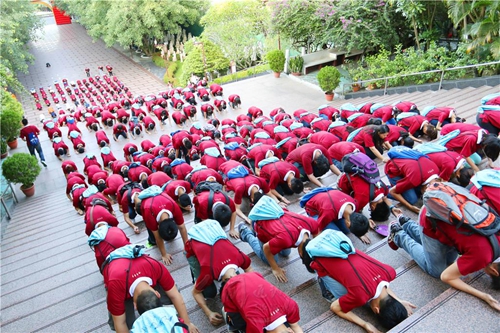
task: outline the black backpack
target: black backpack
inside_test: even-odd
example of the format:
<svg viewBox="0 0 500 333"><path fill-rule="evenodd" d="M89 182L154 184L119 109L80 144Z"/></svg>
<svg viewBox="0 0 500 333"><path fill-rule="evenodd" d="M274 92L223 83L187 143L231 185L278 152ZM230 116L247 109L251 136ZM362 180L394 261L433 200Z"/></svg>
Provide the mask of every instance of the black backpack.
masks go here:
<svg viewBox="0 0 500 333"><path fill-rule="evenodd" d="M209 218L213 218L213 215L212 210L214 194L216 193L220 193L224 195L225 199L225 204L229 206L230 201L229 198L226 193L223 192L223 187L220 183L216 182L202 181L196 186L195 191L196 194L207 191L211 191L210 192L208 200L207 211Z"/></svg>

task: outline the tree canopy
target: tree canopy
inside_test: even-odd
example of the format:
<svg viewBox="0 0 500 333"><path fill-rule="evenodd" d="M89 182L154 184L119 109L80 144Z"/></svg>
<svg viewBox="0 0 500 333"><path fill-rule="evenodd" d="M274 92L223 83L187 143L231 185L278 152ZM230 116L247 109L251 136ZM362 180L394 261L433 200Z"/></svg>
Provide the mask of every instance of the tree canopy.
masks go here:
<svg viewBox="0 0 500 333"><path fill-rule="evenodd" d="M192 73L201 77L205 76L205 65L203 57L205 57L206 67L206 71L211 73L225 71L229 66L230 61L226 58L218 46L210 41L202 38L196 41L192 40L187 42L185 48L187 55L183 65L182 74L180 80L181 84L186 84Z"/></svg>
<svg viewBox="0 0 500 333"><path fill-rule="evenodd" d="M94 39L102 38L107 46L111 46L116 43L126 47L133 45L140 47L145 51L149 53L153 51L153 43L155 39L162 41L166 33L176 34L181 32L182 27L187 27L198 21L202 14L208 7L208 0L164 0L154 1L146 0L124 1L98 0L58 0L58 4L70 14L77 16L80 23L86 27L89 34Z"/></svg>
<svg viewBox="0 0 500 333"><path fill-rule="evenodd" d="M26 1L0 1L0 11L2 18L0 22L0 74L2 87L8 86L13 89L19 91L22 87L15 77L15 73L20 72L27 73L29 63L33 62L34 58L30 52L29 54L28 41L36 39L36 31L43 25L35 13L36 6Z"/></svg>
<svg viewBox="0 0 500 333"><path fill-rule="evenodd" d="M270 11L260 0L229 0L227 1L213 4L200 21L204 28L202 36L219 45L225 55L230 59L235 61L243 67L248 67L256 58L260 57L263 47L263 43L258 40L266 37L269 31L270 17Z"/></svg>

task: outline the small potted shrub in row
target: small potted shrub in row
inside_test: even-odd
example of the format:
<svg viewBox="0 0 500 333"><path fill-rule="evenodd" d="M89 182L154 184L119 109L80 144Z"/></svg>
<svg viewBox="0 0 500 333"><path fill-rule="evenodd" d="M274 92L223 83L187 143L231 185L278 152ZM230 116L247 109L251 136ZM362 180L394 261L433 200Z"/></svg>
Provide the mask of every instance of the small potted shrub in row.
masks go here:
<svg viewBox="0 0 500 333"><path fill-rule="evenodd" d="M326 66L321 68L317 76L317 79L321 89L325 92L325 96L327 101L332 101L334 96L334 90L339 86L340 80L341 75L339 71L336 67L332 66Z"/></svg>
<svg viewBox="0 0 500 333"><path fill-rule="evenodd" d="M269 64L270 69L274 72L274 77L279 78L280 77L280 73L284 70L284 66L286 59L284 54L283 51L279 50L275 50L268 52L266 55L266 59Z"/></svg>
<svg viewBox="0 0 500 333"><path fill-rule="evenodd" d="M9 182L14 183L21 184L21 189L26 196L29 197L34 195L35 189L34 183L41 171L41 168L36 157L26 153L16 153L13 155L6 158L2 165L2 174Z"/></svg>
<svg viewBox="0 0 500 333"><path fill-rule="evenodd" d="M303 64L304 66L304 61L303 57L299 55L300 56L296 56L289 59L288 64L288 68L290 72L292 75L299 76L302 74Z"/></svg>

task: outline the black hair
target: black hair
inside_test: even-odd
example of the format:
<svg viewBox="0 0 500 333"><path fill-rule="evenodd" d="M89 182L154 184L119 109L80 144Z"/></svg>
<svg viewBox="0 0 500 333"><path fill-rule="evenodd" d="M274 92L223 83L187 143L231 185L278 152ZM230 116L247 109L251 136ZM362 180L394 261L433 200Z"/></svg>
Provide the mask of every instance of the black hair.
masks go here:
<svg viewBox="0 0 500 333"><path fill-rule="evenodd" d="M179 199L179 203L181 207L191 206L192 204L192 202L190 196L186 193L184 193L180 195L178 201Z"/></svg>
<svg viewBox="0 0 500 333"><path fill-rule="evenodd" d="M355 212L351 214L350 218L351 224L349 229L353 234L359 238L367 233L369 226L369 222L367 217L360 213Z"/></svg>
<svg viewBox="0 0 500 333"><path fill-rule="evenodd" d="M135 127L134 131L135 133L135 135L140 135L141 133L141 129L139 127Z"/></svg>
<svg viewBox="0 0 500 333"><path fill-rule="evenodd" d="M148 126L148 129L153 130L155 128L155 124L154 123L150 123Z"/></svg>
<svg viewBox="0 0 500 333"><path fill-rule="evenodd" d="M302 181L298 178L293 177L291 181L291 189L294 193L298 194L302 192L304 188L304 185Z"/></svg>
<svg viewBox="0 0 500 333"><path fill-rule="evenodd" d="M171 160L175 160L176 156L175 153L170 153L167 157Z"/></svg>
<svg viewBox="0 0 500 333"><path fill-rule="evenodd" d="M351 126L347 126L346 124L345 128L347 132L347 133L351 133L357 129Z"/></svg>
<svg viewBox="0 0 500 333"><path fill-rule="evenodd" d="M322 154L314 160L313 167L313 173L315 177L318 177L323 175L328 172L329 168L330 170L330 165L325 155Z"/></svg>
<svg viewBox="0 0 500 333"><path fill-rule="evenodd" d="M118 124L117 126L117 130L121 131L124 130L124 126L122 124Z"/></svg>
<svg viewBox="0 0 500 333"><path fill-rule="evenodd" d="M171 218L167 219L165 219L160 222L158 227L158 231L161 238L166 241L169 241L174 240L178 233L178 227L174 220Z"/></svg>
<svg viewBox="0 0 500 333"><path fill-rule="evenodd" d="M214 133L214 138L217 139L221 139L221 132L217 130L215 130Z"/></svg>
<svg viewBox="0 0 500 333"><path fill-rule="evenodd" d="M402 141L403 146L410 148L413 148L414 146L414 141L411 137L407 136L403 138Z"/></svg>
<svg viewBox="0 0 500 333"><path fill-rule="evenodd" d="M141 182L141 186L142 184L143 189L147 189L149 186L148 182L147 181L147 177L145 180L144 178Z"/></svg>
<svg viewBox="0 0 500 333"><path fill-rule="evenodd" d="M407 318L408 318L408 313L406 307L397 300L389 294L385 298L381 299L379 305L379 318L381 325L388 329L391 329Z"/></svg>
<svg viewBox="0 0 500 333"><path fill-rule="evenodd" d="M82 146L81 146L77 149L78 153L83 153L85 150L86 149Z"/></svg>
<svg viewBox="0 0 500 333"><path fill-rule="evenodd" d="M191 158L192 161L196 161L196 160L200 159L199 154L195 153Z"/></svg>
<svg viewBox="0 0 500 333"><path fill-rule="evenodd" d="M22 119L22 123L25 127L28 123L28 119L24 118Z"/></svg>
<svg viewBox="0 0 500 333"><path fill-rule="evenodd" d="M172 171L172 169L170 165L168 164L163 166L163 172L170 176L172 178L173 178Z"/></svg>
<svg viewBox="0 0 500 333"><path fill-rule="evenodd" d="M190 110L189 115L190 113L190 117L194 117L196 114L196 109L195 107L191 107Z"/></svg>
<svg viewBox="0 0 500 333"><path fill-rule="evenodd" d="M255 193L254 194L252 202L254 205L258 203L260 199L264 196L264 193L260 190Z"/></svg>
<svg viewBox="0 0 500 333"><path fill-rule="evenodd" d="M138 310L139 315L141 315L145 312L152 309L162 307L162 304L159 297L157 297L156 293L152 290L143 290L138 296L136 302L137 312Z"/></svg>
<svg viewBox="0 0 500 333"><path fill-rule="evenodd" d="M97 187L99 191L99 192L103 192L106 188L107 187L105 182L102 182L98 184Z"/></svg>
<svg viewBox="0 0 500 333"><path fill-rule="evenodd" d="M434 125L428 123L426 128L426 132L425 134L431 141L436 139L438 135L438 132Z"/></svg>
<svg viewBox="0 0 500 333"><path fill-rule="evenodd" d="M98 125L95 123L94 123L89 126L93 129L91 130L97 131L98 129Z"/></svg>
<svg viewBox="0 0 500 333"><path fill-rule="evenodd" d="M223 228L228 225L231 219L232 212L229 206L225 204L219 204L212 208L213 212L213 218L219 222L222 228Z"/></svg>
<svg viewBox="0 0 500 333"><path fill-rule="evenodd" d="M309 139L307 138L303 138L298 141L298 146L301 146L306 144L309 143Z"/></svg>
<svg viewBox="0 0 500 333"><path fill-rule="evenodd" d="M367 125L382 125L382 120L379 118L370 118L367 123Z"/></svg>
<svg viewBox="0 0 500 333"><path fill-rule="evenodd" d="M106 142L103 140L101 140L99 144L100 147L102 148L106 146Z"/></svg>
<svg viewBox="0 0 500 333"><path fill-rule="evenodd" d="M136 152L137 151L135 147L131 146L128 150L130 154L132 154Z"/></svg>
<svg viewBox="0 0 500 333"><path fill-rule="evenodd" d="M370 214L371 219L377 222L380 222L387 221L390 215L390 211L389 206L384 202L386 201L382 201L377 204L376 203L375 209L372 210Z"/></svg>
<svg viewBox="0 0 500 333"><path fill-rule="evenodd" d="M310 266L313 260L310 256L308 252L306 250L306 246L309 244L310 240L311 239L307 239L304 243L300 245L302 254L302 262L306 268L310 273L315 273L314 268L313 270Z"/></svg>
<svg viewBox="0 0 500 333"><path fill-rule="evenodd" d="M221 283L219 291L220 296L222 299L222 293L226 284L229 280L230 279L226 280L225 280Z"/></svg>
<svg viewBox="0 0 500 333"><path fill-rule="evenodd" d="M491 275L490 276L492 279L492 288L495 290L500 290L500 275L499 276L495 276ZM500 273L500 262L499 264L498 262L491 265L496 266L495 269Z"/></svg>
<svg viewBox="0 0 500 333"><path fill-rule="evenodd" d="M380 134L390 133L389 132L389 128L388 126L384 124L385 125L374 126L372 136L374 144L376 147L380 147L383 143L384 139L380 138Z"/></svg>
<svg viewBox="0 0 500 333"><path fill-rule="evenodd" d="M113 124L113 120L112 119L108 119L107 122L108 127L111 127ZM119 125L118 128L119 129L121 129Z"/></svg>
<svg viewBox="0 0 500 333"><path fill-rule="evenodd" d="M465 167L461 169L460 168L459 173L457 180L458 184L463 187L467 187L470 183L470 179L474 176L474 171L470 168L465 168Z"/></svg>
<svg viewBox="0 0 500 333"><path fill-rule="evenodd" d="M188 140L190 139L185 138L183 142L184 147L189 150L190 149L192 148L192 142Z"/></svg>
<svg viewBox="0 0 500 333"><path fill-rule="evenodd" d="M492 161L496 161L499 156L500 152L500 139L499 139L493 134L487 134L482 141L483 150L486 156L490 158Z"/></svg>
<svg viewBox="0 0 500 333"><path fill-rule="evenodd" d="M64 148L58 148L58 154L61 155L65 155L66 153Z"/></svg>

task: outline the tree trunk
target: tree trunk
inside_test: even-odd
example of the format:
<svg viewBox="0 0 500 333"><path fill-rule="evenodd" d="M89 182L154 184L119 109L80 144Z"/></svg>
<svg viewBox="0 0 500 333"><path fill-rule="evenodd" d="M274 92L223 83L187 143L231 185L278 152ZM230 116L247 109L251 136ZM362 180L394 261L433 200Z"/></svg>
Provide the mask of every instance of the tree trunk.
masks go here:
<svg viewBox="0 0 500 333"><path fill-rule="evenodd" d="M419 40L418 31L416 23L415 18L412 18L412 22L414 30L414 35L416 36L414 36L416 43L418 49L420 50L420 45Z"/></svg>

